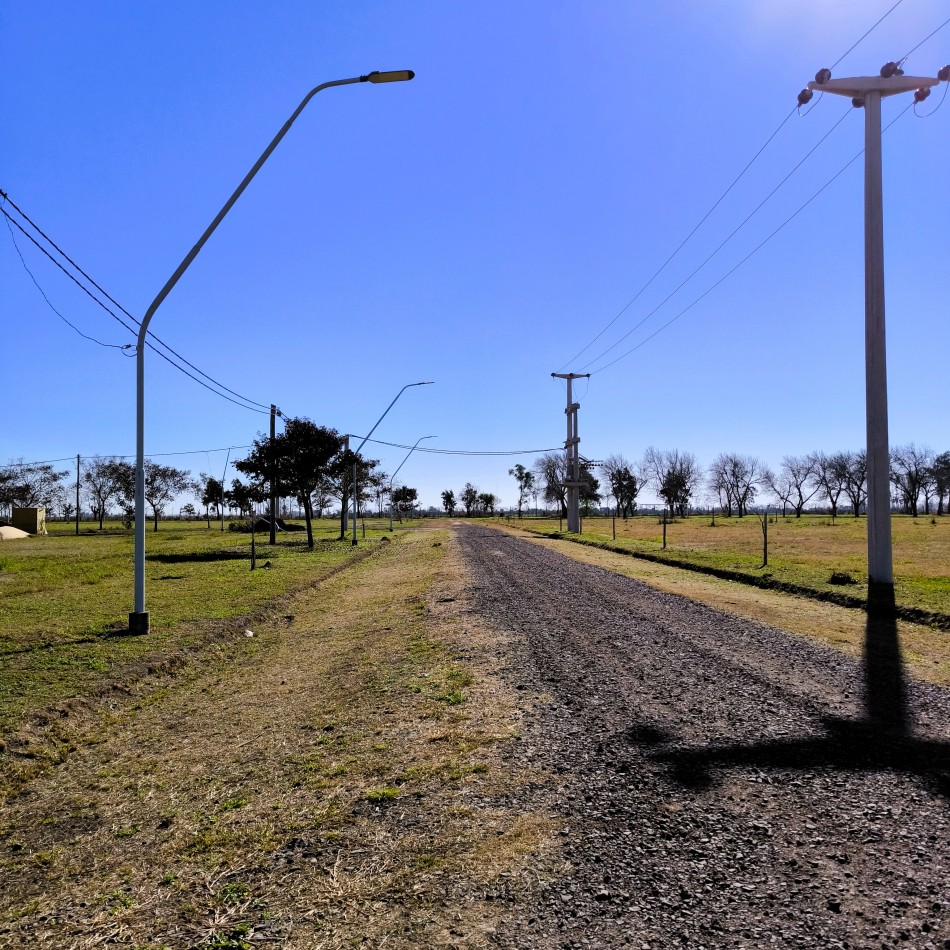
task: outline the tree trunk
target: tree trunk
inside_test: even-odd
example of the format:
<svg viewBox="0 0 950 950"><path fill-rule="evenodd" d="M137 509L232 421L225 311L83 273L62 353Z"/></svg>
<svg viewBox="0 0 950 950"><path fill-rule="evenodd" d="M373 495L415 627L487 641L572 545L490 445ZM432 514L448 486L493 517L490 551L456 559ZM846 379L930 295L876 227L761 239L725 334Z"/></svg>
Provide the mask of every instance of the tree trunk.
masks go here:
<svg viewBox="0 0 950 950"><path fill-rule="evenodd" d="M308 494L303 500L307 537L308 549L313 550L314 546L314 542L312 526L312 501Z"/></svg>

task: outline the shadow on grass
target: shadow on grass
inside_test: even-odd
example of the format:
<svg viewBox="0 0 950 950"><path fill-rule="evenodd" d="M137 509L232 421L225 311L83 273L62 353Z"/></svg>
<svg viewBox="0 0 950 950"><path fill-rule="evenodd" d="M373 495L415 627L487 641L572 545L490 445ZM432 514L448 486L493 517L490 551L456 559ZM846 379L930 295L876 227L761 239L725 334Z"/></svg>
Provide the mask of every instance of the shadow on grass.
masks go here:
<svg viewBox="0 0 950 950"><path fill-rule="evenodd" d="M805 771L894 772L917 776L932 790L950 800L950 742L916 737L913 732L902 665L892 588L873 590L869 596L864 651L864 716L858 720L826 715L822 720L824 736L729 743L686 749L671 747L676 738L651 725L634 725L624 734L629 743L649 749L649 757L668 764L673 779L686 788L703 791L716 786L716 771L736 767Z"/></svg>
<svg viewBox="0 0 950 950"><path fill-rule="evenodd" d="M149 554L146 560L164 564L193 563L203 563L239 560L246 561L250 559L250 550L241 552L231 551L212 551L169 554Z"/></svg>

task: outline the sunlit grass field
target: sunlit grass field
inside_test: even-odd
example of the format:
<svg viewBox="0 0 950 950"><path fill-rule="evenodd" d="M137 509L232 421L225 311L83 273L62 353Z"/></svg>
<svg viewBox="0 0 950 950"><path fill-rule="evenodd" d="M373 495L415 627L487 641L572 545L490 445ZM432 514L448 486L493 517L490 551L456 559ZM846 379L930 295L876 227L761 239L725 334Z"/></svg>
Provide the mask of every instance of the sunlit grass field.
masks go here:
<svg viewBox="0 0 950 950"><path fill-rule="evenodd" d="M256 570L251 570L251 534L195 522L160 522L159 531L146 534L146 608L150 614L152 633L141 637L122 636L133 606L133 532L110 523L102 533L92 524L82 524L78 537L72 524L48 524L49 536L0 542L0 732L27 709L81 694L106 679L113 670L191 648L208 636L201 623L246 615L290 591L318 580L379 543L389 522L367 521L365 542L360 529L359 546L338 539L340 522L322 519L314 522L315 548L308 551L305 532L280 533L276 546L267 545L267 533L255 536Z"/></svg>
<svg viewBox="0 0 950 950"><path fill-rule="evenodd" d="M867 590L866 518L818 516L786 517L770 515L768 526L768 565L763 567L763 535L761 519L754 514L738 519L695 515L666 525L666 550L662 546L663 527L659 516L653 514L615 521L616 541L611 518L589 517L582 520L582 538L676 561L739 572L823 591L837 591L865 597ZM901 605L950 614L950 516L892 517L894 567L896 598ZM559 532L558 519L530 519L523 520L523 526L549 534ZM836 574L855 583L835 584L828 581Z"/></svg>

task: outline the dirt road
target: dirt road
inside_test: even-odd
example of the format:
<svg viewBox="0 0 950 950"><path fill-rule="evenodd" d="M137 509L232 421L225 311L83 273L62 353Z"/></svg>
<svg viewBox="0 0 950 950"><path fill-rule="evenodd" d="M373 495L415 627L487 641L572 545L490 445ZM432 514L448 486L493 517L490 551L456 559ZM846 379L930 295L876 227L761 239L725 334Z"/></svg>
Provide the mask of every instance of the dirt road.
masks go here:
<svg viewBox="0 0 950 950"><path fill-rule="evenodd" d="M571 870L546 880L534 899L499 893L511 903L494 940L501 947L950 947L950 694L935 687L904 682L888 648L888 622L872 627L870 659L863 665L774 629L749 623L561 556L552 548L462 523L455 529L473 584L473 610L510 636L506 673L532 710L511 766L537 768L558 778L532 791L532 805L546 804L561 820L560 845Z"/></svg>

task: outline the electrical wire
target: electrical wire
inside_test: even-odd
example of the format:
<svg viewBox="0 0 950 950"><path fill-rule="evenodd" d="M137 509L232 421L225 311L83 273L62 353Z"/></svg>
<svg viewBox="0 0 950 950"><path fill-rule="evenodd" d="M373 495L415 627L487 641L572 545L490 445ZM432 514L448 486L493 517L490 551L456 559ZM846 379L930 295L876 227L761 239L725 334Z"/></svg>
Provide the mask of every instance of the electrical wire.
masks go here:
<svg viewBox="0 0 950 950"><path fill-rule="evenodd" d="M0 211L8 221L12 223L56 266L105 311L130 332L135 334L135 330L127 326L118 315L98 299L71 274L14 219L0 206ZM258 409L240 402L215 389L180 366L164 353L156 348L152 343L145 343L155 354L163 359L176 369L217 396L234 404L243 409L265 415L269 415L269 409ZM254 405L263 405L256 402Z"/></svg>
<svg viewBox="0 0 950 950"><path fill-rule="evenodd" d="M816 192L778 227L696 299L650 335L633 347L600 368L592 371L591 375L604 371L642 347L686 313L720 285L780 232L815 200L856 161L865 153L863 148ZM882 131L886 131L908 111L912 108L913 102L902 110Z"/></svg>
<svg viewBox="0 0 950 950"><path fill-rule="evenodd" d="M904 1L902 0L896 0L898 1L878 19L853 45L832 64L831 69L836 67L872 32Z"/></svg>
<svg viewBox="0 0 950 950"><path fill-rule="evenodd" d="M909 51L900 59L899 64L901 65L918 49L925 43L950 23L950 18L948 18Z"/></svg>
<svg viewBox="0 0 950 950"><path fill-rule="evenodd" d="M387 442L375 439L365 439L366 442L402 449L413 449L417 452L423 453L466 456L505 456L539 454L554 451L563 451L563 446L552 448L497 451L459 450L431 448L420 446L416 447L409 445ZM362 438L355 434L352 438Z"/></svg>
<svg viewBox="0 0 950 950"><path fill-rule="evenodd" d="M141 322L109 294L64 251L4 192L0 189L0 197L9 204L73 267L94 287L132 321L137 328ZM258 407L265 413L269 413L269 406L246 397L229 388L201 370L149 330L146 335L154 340L186 365L222 390L249 404L243 408ZM61 270L103 309L108 313L133 335L137 335L137 331L128 325L71 274L16 221L12 218L0 206L0 211L11 221ZM212 392L217 392L191 375L158 350L150 343L146 343L151 349L180 371ZM221 393L215 393L223 398L228 398Z"/></svg>
<svg viewBox="0 0 950 950"><path fill-rule="evenodd" d="M572 363L592 346L630 307L668 266L743 177L766 148L794 114L796 110L792 109L715 202L664 262L637 292L588 344L561 366L559 372Z"/></svg>
<svg viewBox="0 0 950 950"><path fill-rule="evenodd" d="M148 458L183 456L214 452L229 451L237 449L251 449L251 445L236 445L227 447L169 452L149 453ZM5 464L0 464L0 469L27 467L64 462L75 462L76 455L59 459L25 462L13 462ZM80 458L87 461L92 461L106 459L129 459L136 458L136 454L99 454L86 456L80 453Z"/></svg>
<svg viewBox="0 0 950 950"><path fill-rule="evenodd" d="M624 335L597 356L590 360L582 369L583 371L601 359L627 339L641 326L654 315L710 262L788 181L810 157L844 121L854 110L849 107L838 120L825 134L727 237L671 292Z"/></svg>
<svg viewBox="0 0 950 950"><path fill-rule="evenodd" d="M914 113L917 118L926 119L934 115L943 105L947 97L947 93L950 88L950 82L948 82L943 84L943 94L937 104L929 112L923 113L919 112L918 108L921 103L914 102Z"/></svg>
<svg viewBox="0 0 950 950"><path fill-rule="evenodd" d="M754 163L796 111L800 111L797 105L789 113L753 156L723 193L660 267L637 292L631 300L577 353L561 366L559 372L572 364L603 336L666 268L726 197ZM898 0L853 44L835 62L832 68L838 65L855 49L904 1ZM598 357L588 363L596 362ZM802 115L810 113L811 109Z"/></svg>
<svg viewBox="0 0 950 950"><path fill-rule="evenodd" d="M11 240L22 265L28 275L50 309L56 316L83 338L105 348L115 348L127 356L131 354L124 352L132 348L132 343L123 345L106 343L82 331L59 311L52 303L26 262L16 240L9 215L0 207L0 212L4 213L5 223L10 234Z"/></svg>

